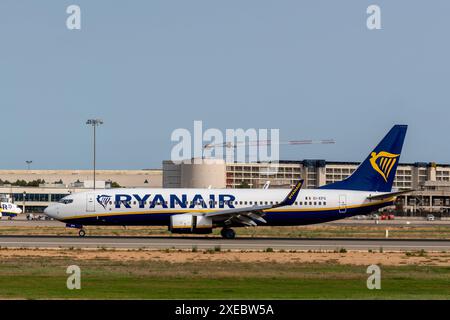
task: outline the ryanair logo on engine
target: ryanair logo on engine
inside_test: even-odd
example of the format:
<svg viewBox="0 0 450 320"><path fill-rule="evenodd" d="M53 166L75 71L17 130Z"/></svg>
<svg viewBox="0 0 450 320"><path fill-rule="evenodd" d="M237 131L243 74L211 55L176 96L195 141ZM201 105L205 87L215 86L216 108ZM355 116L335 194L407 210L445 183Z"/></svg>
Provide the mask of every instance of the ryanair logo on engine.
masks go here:
<svg viewBox="0 0 450 320"><path fill-rule="evenodd" d="M233 202L236 198L232 195L228 194L211 194L207 195L195 194L192 198L188 198L188 194L170 194L166 195L158 194L150 195L152 194L115 194L114 202L110 201L112 197L108 195L101 195L97 196L97 202L103 206L105 210L108 203L113 205L117 209L124 207L125 208L131 208L134 206L140 208L153 208L157 207L162 208L223 208L227 207L230 208L234 208Z"/></svg>
<svg viewBox="0 0 450 320"><path fill-rule="evenodd" d="M380 151L379 153L373 152L371 154L370 162L374 170L378 172L384 179L387 182L388 179L391 171L395 164L399 155L400 154L394 154L384 151Z"/></svg>

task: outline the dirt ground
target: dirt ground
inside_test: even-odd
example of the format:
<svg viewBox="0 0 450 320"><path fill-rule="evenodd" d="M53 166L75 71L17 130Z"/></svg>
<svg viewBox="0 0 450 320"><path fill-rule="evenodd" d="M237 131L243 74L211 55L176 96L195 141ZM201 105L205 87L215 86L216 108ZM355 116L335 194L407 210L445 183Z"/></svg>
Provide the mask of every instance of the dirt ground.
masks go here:
<svg viewBox="0 0 450 320"><path fill-rule="evenodd" d="M169 250L158 251L154 250L149 251L143 250L116 250L88 249L75 250L63 249L0 249L0 259L8 259L24 257L38 257L78 259L82 260L103 259L126 261L161 261L175 263L221 261L226 262L241 262L245 263L264 262L289 263L335 263L347 265L368 265L373 264L394 266L409 265L450 266L450 253L428 252L368 252L352 251L343 253L319 251L315 252L259 252L251 251L247 252L235 251L220 252L202 251L197 252Z"/></svg>

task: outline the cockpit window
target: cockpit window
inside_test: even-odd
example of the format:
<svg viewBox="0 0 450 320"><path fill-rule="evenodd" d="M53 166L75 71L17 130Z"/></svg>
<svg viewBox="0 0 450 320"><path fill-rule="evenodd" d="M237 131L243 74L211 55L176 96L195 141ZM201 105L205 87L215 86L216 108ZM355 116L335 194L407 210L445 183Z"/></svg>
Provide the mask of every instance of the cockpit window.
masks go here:
<svg viewBox="0 0 450 320"><path fill-rule="evenodd" d="M59 203L65 204L69 204L73 202L73 199L66 199L64 198L60 200Z"/></svg>

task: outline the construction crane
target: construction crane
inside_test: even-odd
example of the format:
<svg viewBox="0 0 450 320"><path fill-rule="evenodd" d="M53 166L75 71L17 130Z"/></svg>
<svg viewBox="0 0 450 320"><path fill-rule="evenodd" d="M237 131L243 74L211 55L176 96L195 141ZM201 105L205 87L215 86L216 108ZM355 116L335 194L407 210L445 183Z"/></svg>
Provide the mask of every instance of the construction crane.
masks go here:
<svg viewBox="0 0 450 320"><path fill-rule="evenodd" d="M211 149L219 147L228 148L234 148L250 146L269 146L273 144L276 145L298 145L321 144L335 144L335 141L332 139L325 139L321 140L295 140L283 141L273 142L270 140L252 140L247 142L243 141L233 142L227 142L216 144L205 144L202 149Z"/></svg>

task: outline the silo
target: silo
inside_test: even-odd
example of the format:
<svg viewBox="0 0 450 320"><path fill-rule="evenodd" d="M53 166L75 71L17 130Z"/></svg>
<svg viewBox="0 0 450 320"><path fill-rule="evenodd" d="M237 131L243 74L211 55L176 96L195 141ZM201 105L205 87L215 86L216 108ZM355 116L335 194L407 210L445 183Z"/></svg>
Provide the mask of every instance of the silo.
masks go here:
<svg viewBox="0 0 450 320"><path fill-rule="evenodd" d="M213 188L226 188L226 162L222 159L196 159L191 161L191 163L185 163L181 164L181 188L207 188L210 186Z"/></svg>

